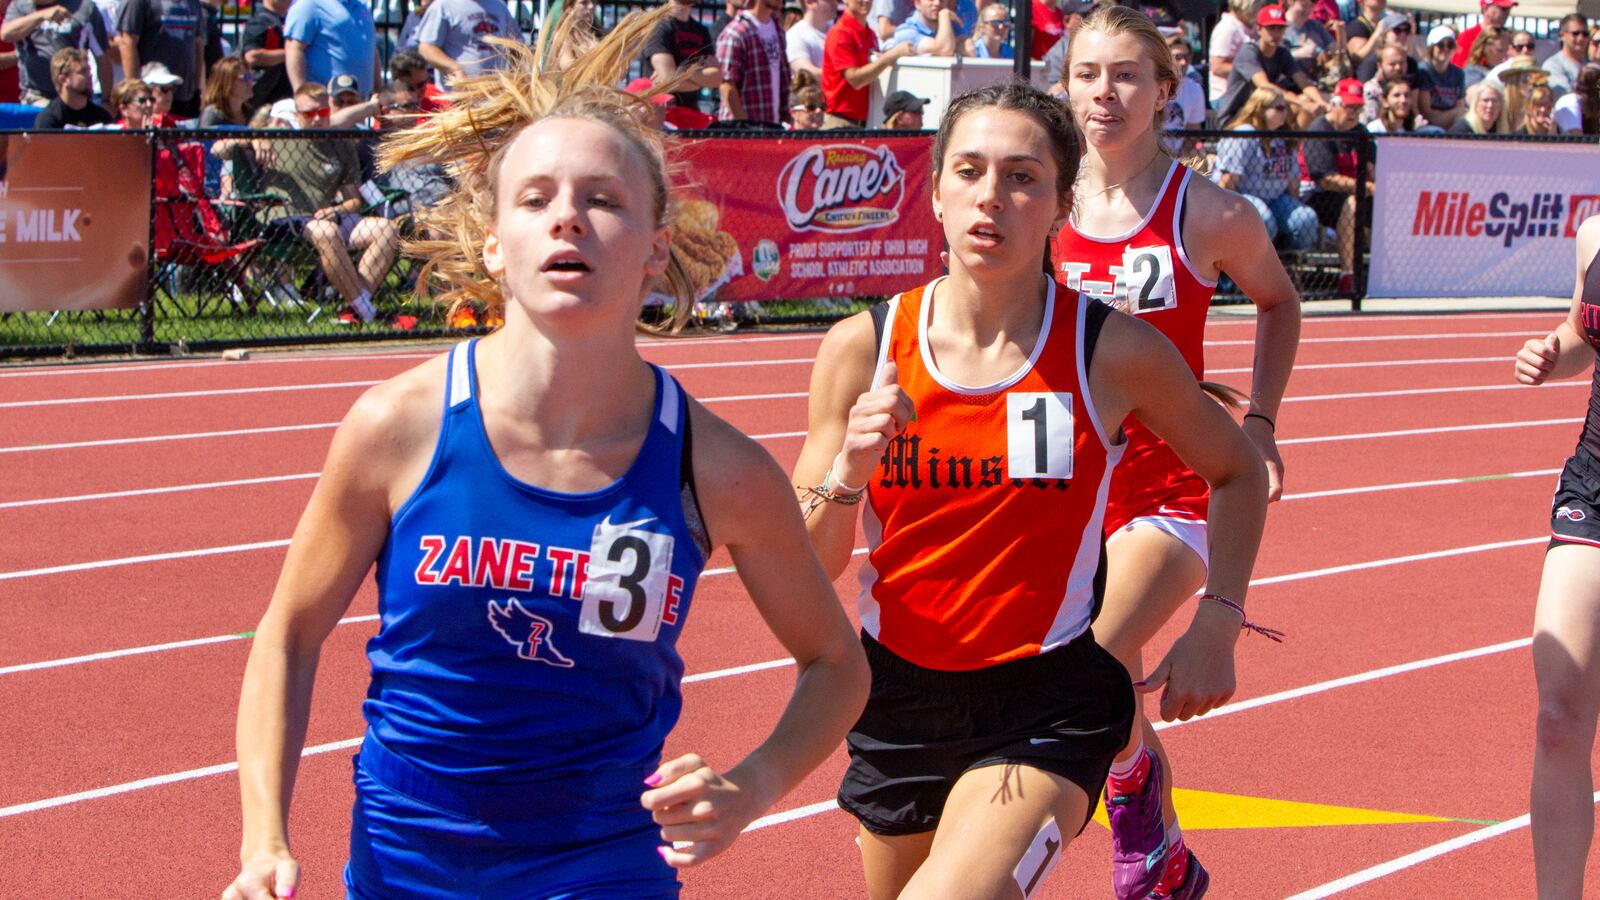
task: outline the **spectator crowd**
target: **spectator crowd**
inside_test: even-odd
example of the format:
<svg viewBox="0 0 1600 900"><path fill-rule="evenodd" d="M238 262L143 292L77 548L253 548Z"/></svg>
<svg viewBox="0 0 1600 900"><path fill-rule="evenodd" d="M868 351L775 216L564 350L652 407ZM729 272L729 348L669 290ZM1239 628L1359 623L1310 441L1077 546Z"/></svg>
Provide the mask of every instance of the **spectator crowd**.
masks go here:
<svg viewBox="0 0 1600 900"><path fill-rule="evenodd" d="M383 62L370 0L259 0L229 42L215 0L0 0L0 101L36 106L35 128L254 128L249 138L213 140L197 160L177 150L158 167L157 202L192 193L181 174L163 181L161 166L203 168L215 196L184 201L219 205L194 239L221 246L299 246L315 258L325 291L354 319L371 320L375 294L389 275L413 213L450 190L444 171L423 165L376 174L370 141L263 139L260 129L395 128L445 108L450 82L505 65L502 41L541 43L549 64L567 66L605 33L594 0L566 0L561 28L525 32L504 0L416 0ZM1388 0L1228 0L1219 12L1203 0L1118 0L1147 14L1166 38L1183 77L1164 115L1168 150L1182 157L1206 149L1180 132L1211 126L1231 133L1211 145L1210 177L1249 199L1282 250L1304 250L1335 236L1343 272L1353 271L1356 187L1362 180L1353 133L1600 134L1600 34L1577 12L1561 19L1553 41L1509 26L1515 0L1482 0L1479 17L1467 28L1434 23L1423 33L1412 14L1388 10ZM922 130L926 100L903 90L874 94L880 74L910 56L1009 61L1017 55L1012 5L984 0L727 0L708 27L695 0L666 0L668 13L646 43L627 91L644 95L660 128L818 129L875 127ZM1029 52L1059 94L1069 34L1094 5L1088 0L1029 0ZM1327 138L1300 143L1274 133L1288 131L1326 132ZM264 293L267 301L297 293L285 283ZM252 259L245 274L257 280L263 264Z"/></svg>

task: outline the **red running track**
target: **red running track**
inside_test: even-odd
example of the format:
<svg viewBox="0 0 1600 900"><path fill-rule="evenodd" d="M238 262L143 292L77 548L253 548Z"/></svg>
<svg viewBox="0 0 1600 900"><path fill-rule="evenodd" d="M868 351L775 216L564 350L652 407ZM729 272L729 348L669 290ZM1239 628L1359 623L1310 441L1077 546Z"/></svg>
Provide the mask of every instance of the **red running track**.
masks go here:
<svg viewBox="0 0 1600 900"><path fill-rule="evenodd" d="M1509 356L1525 336L1544 333L1556 317L1543 314L1308 319L1298 368L1279 423L1290 496L1273 508L1250 602L1254 616L1291 632L1286 646L1245 639L1240 648L1240 696L1228 711L1166 731L1180 787L1204 792L1438 817L1444 821L1368 825L1265 822L1248 807L1190 828L1189 839L1212 871L1216 897L1286 897L1368 872L1342 896L1510 896L1531 894L1531 851L1526 827L1484 833L1526 813L1535 696L1526 644L1554 471L1574 443L1585 400L1581 384L1509 389ZM421 362L434 350L270 355L246 362L182 361L0 370L0 461L8 475L0 489L0 706L9 711L0 796L0 896L207 896L221 889L235 869L239 824L231 724L248 638L270 592L289 535L337 421L362 388ZM686 712L666 752L698 751L725 767L761 738L788 693L793 676L731 573L706 577L680 646L690 673L710 676L685 686ZM308 874L304 897L337 896L348 831L349 765L366 674L362 643L375 631L375 598L369 584L327 644L300 778L291 831ZM851 819L828 805L844 763L841 752L775 808L796 815L746 834L731 852L684 876L687 897L860 897ZM642 351L789 466L798 449L815 334L647 343ZM1108 837L1091 824L1047 885L1044 897L1109 897ZM1208 366L1219 380L1247 385L1253 323L1220 318L1209 330ZM1432 847L1433 856L1412 866L1384 865ZM1162 648L1179 632L1180 620L1156 640ZM1440 843L1484 837L1443 853ZM839 589L851 605L852 576Z"/></svg>

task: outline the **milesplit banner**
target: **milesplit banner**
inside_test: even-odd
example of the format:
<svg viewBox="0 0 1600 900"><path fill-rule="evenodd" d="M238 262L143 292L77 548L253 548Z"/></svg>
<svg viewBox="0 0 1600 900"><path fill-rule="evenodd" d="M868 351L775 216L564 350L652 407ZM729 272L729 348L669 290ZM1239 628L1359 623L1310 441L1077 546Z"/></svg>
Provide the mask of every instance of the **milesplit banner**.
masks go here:
<svg viewBox="0 0 1600 900"><path fill-rule="evenodd" d="M1570 296L1573 288L1576 228L1586 217L1600 213L1600 151L1591 143L1458 140L1380 136L1377 140L1377 167L1371 261L1367 296L1382 297Z"/></svg>
<svg viewBox="0 0 1600 900"><path fill-rule="evenodd" d="M674 240L700 301L739 302L890 295L921 284L941 273L942 232L931 209L931 136L835 137L813 137L683 139L672 146L681 165L674 193L681 212Z"/></svg>

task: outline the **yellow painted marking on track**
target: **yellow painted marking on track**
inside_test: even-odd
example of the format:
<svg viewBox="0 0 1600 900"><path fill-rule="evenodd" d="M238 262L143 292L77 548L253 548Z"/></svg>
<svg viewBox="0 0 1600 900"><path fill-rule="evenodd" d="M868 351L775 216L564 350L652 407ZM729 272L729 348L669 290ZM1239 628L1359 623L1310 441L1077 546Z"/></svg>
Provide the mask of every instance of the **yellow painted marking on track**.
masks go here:
<svg viewBox="0 0 1600 900"><path fill-rule="evenodd" d="M1449 822L1458 820L1444 817L1310 803L1194 790L1173 789L1174 801L1184 831L1215 829L1276 828ZM1103 804L1098 804L1094 820L1104 826L1108 824Z"/></svg>

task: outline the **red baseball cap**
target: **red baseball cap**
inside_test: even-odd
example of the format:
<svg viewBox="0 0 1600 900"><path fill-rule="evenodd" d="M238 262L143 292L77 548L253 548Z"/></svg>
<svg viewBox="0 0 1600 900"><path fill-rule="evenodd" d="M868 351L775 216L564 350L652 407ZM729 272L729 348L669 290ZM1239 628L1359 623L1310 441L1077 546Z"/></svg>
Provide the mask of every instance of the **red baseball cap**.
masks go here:
<svg viewBox="0 0 1600 900"><path fill-rule="evenodd" d="M638 77L629 82L624 89L628 93L641 96L649 93L654 90L653 80L648 77ZM662 92L646 98L648 102L660 105L671 103L673 98L670 94Z"/></svg>
<svg viewBox="0 0 1600 900"><path fill-rule="evenodd" d="M1508 9L1517 5L1516 0L1481 0L1481 6L1497 5Z"/></svg>
<svg viewBox="0 0 1600 900"><path fill-rule="evenodd" d="M1262 7L1258 13L1256 21L1257 26L1288 26L1282 5L1273 3Z"/></svg>
<svg viewBox="0 0 1600 900"><path fill-rule="evenodd" d="M1353 78L1347 78L1339 81L1336 86L1335 97L1340 103L1349 106L1362 106L1364 102L1364 87L1362 82Z"/></svg>

